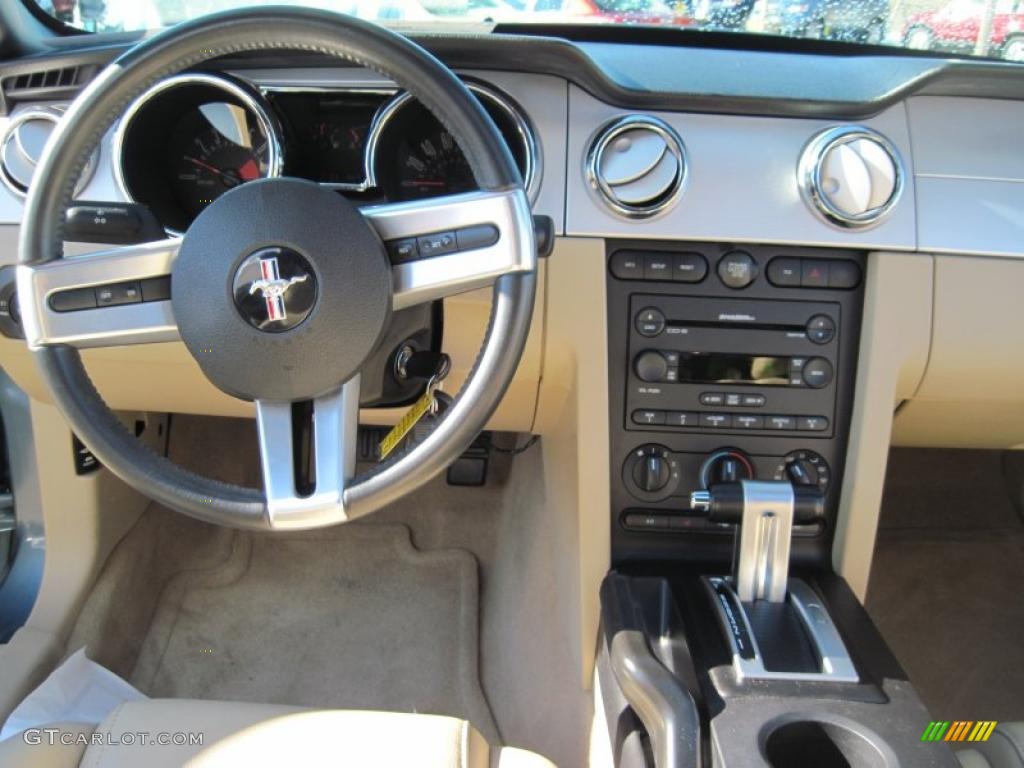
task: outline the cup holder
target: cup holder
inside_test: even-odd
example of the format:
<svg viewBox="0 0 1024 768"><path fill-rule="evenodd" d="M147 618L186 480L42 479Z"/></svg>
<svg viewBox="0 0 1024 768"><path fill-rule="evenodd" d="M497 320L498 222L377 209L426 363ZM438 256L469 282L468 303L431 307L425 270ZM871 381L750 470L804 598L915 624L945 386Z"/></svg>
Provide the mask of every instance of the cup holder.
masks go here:
<svg viewBox="0 0 1024 768"><path fill-rule="evenodd" d="M830 722L812 720L789 721L779 725L769 732L764 744L767 761L774 768L806 768L811 765L817 768L886 768L890 765L883 753L867 736L846 726Z"/></svg>

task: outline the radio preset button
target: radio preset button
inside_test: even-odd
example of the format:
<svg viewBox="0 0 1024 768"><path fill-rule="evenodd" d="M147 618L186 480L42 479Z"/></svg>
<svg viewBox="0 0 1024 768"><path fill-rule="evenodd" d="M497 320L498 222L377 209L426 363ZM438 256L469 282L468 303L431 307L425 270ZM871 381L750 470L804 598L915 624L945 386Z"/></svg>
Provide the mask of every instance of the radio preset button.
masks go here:
<svg viewBox="0 0 1024 768"><path fill-rule="evenodd" d="M655 308L647 308L640 311L636 317L635 326L638 333L643 336L648 337L653 337L658 335L665 329L666 321L664 314L659 310Z"/></svg>
<svg viewBox="0 0 1024 768"><path fill-rule="evenodd" d="M801 431L824 431L828 429L829 422L827 418L822 416L801 416L797 418L797 429Z"/></svg>
<svg viewBox="0 0 1024 768"><path fill-rule="evenodd" d="M766 428L774 430L796 430L796 419L792 416L785 416L777 415L775 416L769 416L765 417L766 421Z"/></svg>
<svg viewBox="0 0 1024 768"><path fill-rule="evenodd" d="M722 406L725 402L725 395L722 393L702 393L700 396L700 404L708 406Z"/></svg>
<svg viewBox="0 0 1024 768"><path fill-rule="evenodd" d="M648 253L644 255L644 279L656 281L667 281L672 280L674 268L672 254L670 253Z"/></svg>
<svg viewBox="0 0 1024 768"><path fill-rule="evenodd" d="M737 414L733 416L733 427L740 429L764 429L764 417L760 415Z"/></svg>
<svg viewBox="0 0 1024 768"><path fill-rule="evenodd" d="M699 253L686 252L674 254L673 263L673 280L677 282L698 283L704 280L708 271L707 260Z"/></svg>
<svg viewBox="0 0 1024 768"><path fill-rule="evenodd" d="M833 339L835 335L835 323L833 319L827 315L819 314L811 317L806 326L806 332L809 339L813 342L819 344L823 344L827 343Z"/></svg>
<svg viewBox="0 0 1024 768"><path fill-rule="evenodd" d="M632 414L632 420L635 424L651 426L654 425L664 425L666 422L666 412L661 410L635 410Z"/></svg>
<svg viewBox="0 0 1024 768"><path fill-rule="evenodd" d="M826 387L833 382L834 374L833 368L830 362L823 358L812 358L804 364L801 372L803 381L807 386L818 389Z"/></svg>
<svg viewBox="0 0 1024 768"><path fill-rule="evenodd" d="M666 416L666 425L676 427L693 427L698 425L698 414L691 412L669 411Z"/></svg>
<svg viewBox="0 0 1024 768"><path fill-rule="evenodd" d="M726 253L718 263L717 271L722 283L728 287L735 289L742 289L748 286L756 279L758 272L757 264L749 253L739 250Z"/></svg>
<svg viewBox="0 0 1024 768"><path fill-rule="evenodd" d="M710 413L701 413L700 417L700 427L719 428L729 428L732 424L732 417L730 414Z"/></svg>

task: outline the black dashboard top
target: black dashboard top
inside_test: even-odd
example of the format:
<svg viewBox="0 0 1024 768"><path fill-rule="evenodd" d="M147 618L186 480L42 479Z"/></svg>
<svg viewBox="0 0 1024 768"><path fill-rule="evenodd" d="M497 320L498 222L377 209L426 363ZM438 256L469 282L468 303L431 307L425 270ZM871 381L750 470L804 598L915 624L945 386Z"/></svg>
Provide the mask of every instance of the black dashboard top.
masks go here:
<svg viewBox="0 0 1024 768"><path fill-rule="evenodd" d="M453 67L525 72L561 76L606 102L620 107L773 116L862 119L878 113L906 97L917 94L1024 99L1024 69L1016 64L969 59L945 58L882 47L869 47L827 42L751 40L752 36L629 29L520 26L507 25L475 34L409 31L409 36ZM83 36L59 39L52 53L37 54L0 65L4 112L17 100L67 97L72 87L11 89L20 75L55 69L82 68L75 85L84 85L94 72L130 46L130 42L97 41ZM269 54L261 52L208 63L212 68L293 67L338 66L337 60L302 54ZM642 45L643 56L635 55Z"/></svg>

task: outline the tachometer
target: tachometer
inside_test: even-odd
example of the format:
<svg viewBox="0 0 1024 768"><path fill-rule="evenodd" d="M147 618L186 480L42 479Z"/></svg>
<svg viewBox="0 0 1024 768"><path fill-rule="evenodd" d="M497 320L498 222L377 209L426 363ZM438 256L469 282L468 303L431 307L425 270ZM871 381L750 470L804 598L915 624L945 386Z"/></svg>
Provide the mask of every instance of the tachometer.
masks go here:
<svg viewBox="0 0 1024 768"><path fill-rule="evenodd" d="M469 164L450 133L431 121L423 120L416 123L419 128L403 135L396 149L394 173L390 186L398 188L396 196L400 199L415 199L467 191L474 188L474 180Z"/></svg>
<svg viewBox="0 0 1024 768"><path fill-rule="evenodd" d="M122 120L115 139L118 160L114 170L126 198L148 206L163 226L171 233L183 232L197 215L219 196L242 183L280 174L282 166L280 126L262 94L244 82L226 76L203 73L186 73L162 80L135 101Z"/></svg>
<svg viewBox="0 0 1024 768"><path fill-rule="evenodd" d="M268 139L255 116L243 107L223 102L214 102L201 105L184 116L172 130L170 152L174 165L171 176L176 195L183 209L192 216L196 215L223 193L241 184L267 175L270 163Z"/></svg>

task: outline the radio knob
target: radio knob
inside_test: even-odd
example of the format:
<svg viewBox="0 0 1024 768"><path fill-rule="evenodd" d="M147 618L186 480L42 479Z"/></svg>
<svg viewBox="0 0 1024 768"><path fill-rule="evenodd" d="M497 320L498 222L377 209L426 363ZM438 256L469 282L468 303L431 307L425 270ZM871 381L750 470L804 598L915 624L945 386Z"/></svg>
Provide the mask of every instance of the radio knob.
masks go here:
<svg viewBox="0 0 1024 768"><path fill-rule="evenodd" d="M804 364L802 371L802 378L804 383L809 387L819 389L826 387L832 383L834 375L833 367L829 361L823 358L816 357L809 360Z"/></svg>
<svg viewBox="0 0 1024 768"><path fill-rule="evenodd" d="M660 353L655 351L650 350L642 353L635 360L634 368L637 376L641 381L648 382L655 382L662 381L666 376L668 372L668 364L664 356Z"/></svg>

